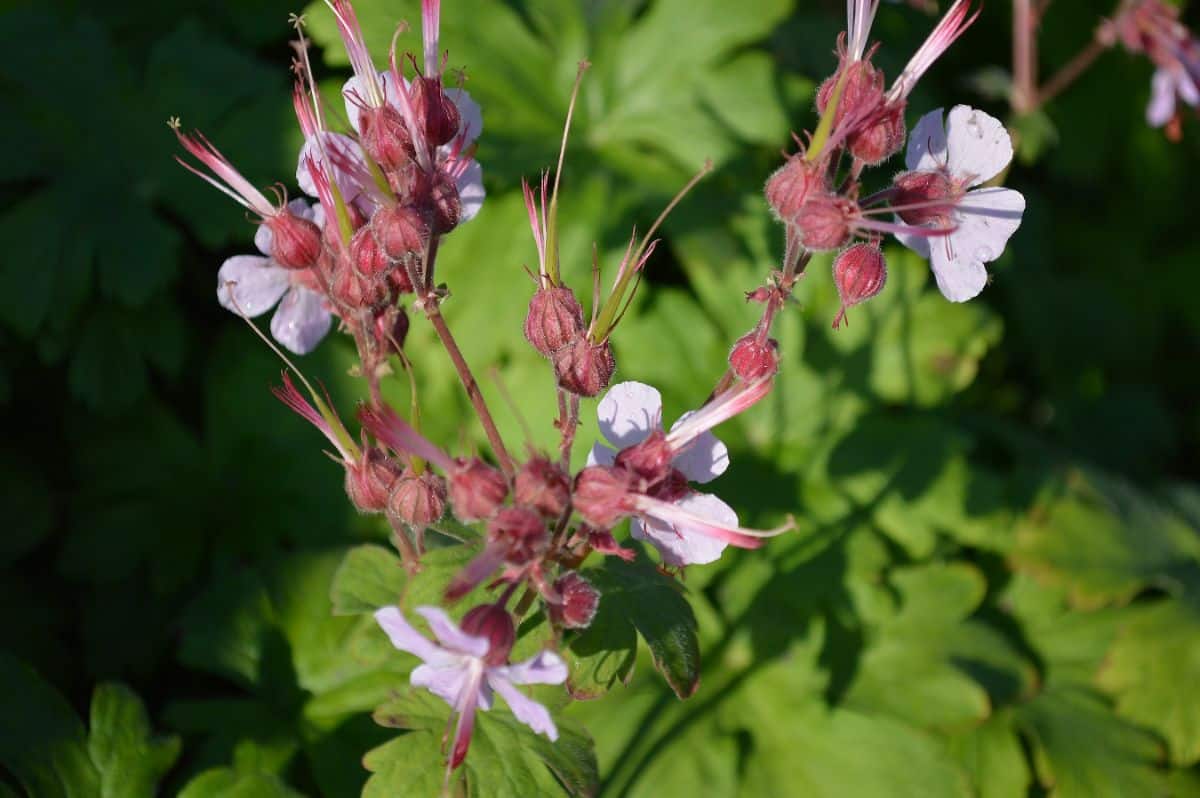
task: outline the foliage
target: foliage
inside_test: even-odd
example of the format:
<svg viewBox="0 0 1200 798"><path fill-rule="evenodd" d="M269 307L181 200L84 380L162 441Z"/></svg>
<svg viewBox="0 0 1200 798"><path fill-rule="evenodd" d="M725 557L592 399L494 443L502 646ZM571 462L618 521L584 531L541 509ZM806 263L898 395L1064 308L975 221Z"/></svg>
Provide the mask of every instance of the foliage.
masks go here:
<svg viewBox="0 0 1200 798"><path fill-rule="evenodd" d="M830 330L838 304L826 259L816 258L776 328L786 363L770 400L721 430L736 466L717 484L747 522L766 525L794 513L798 532L687 572L683 590L657 572L645 550L631 563L595 559L584 570L603 594L595 624L555 642L537 614L522 623L518 653L555 643L570 663L569 691L537 688L564 732L554 745L514 722L503 705L483 714L460 789L466 795L1143 796L1200 794L1200 513L1197 391L1196 247L1186 191L1198 172L1195 122L1176 145L1142 125L1150 68L1114 52L1042 115L1013 121L1027 142L1009 180L1030 198L1026 221L981 301L953 306L936 294L922 261L890 249L888 288ZM0 737L0 796L251 796L439 794L446 705L406 689L412 658L395 653L369 615L380 605L416 606L437 595L465 558L450 528L420 575L406 575L378 523L346 511L341 470L320 455L321 439L267 394L280 366L211 295L221 259L249 249L252 231L237 209L178 169L165 119L175 113L203 129L259 184L291 179L298 140L288 97L286 3L154 4L120 0L100 14L68 3L24 4L0 12L6 159L0 169L0 374L11 519L0 547L0 615L9 631L0 665L0 710L12 721ZM477 373L496 365L539 447L553 443L548 370L517 334L530 291L520 267L533 259L518 182L553 164L576 62L590 59L564 176L562 252L570 280L587 281L593 238L606 265L707 157L717 170L670 218L647 280L615 340L622 378L654 381L672 418L700 401L720 374L729 345L758 315L735 298L774 268L781 243L760 191L792 129L811 122L812 87L832 69L837 21L824 3L656 0L600 3L447 1L443 41L486 115L479 151L490 193L481 215L448 240L440 264L455 293L445 311ZM996 3L912 96L912 110L977 99L969 86L1006 86L1007 76L974 72L1007 59L1005 9ZM408 347L419 374L429 436L480 443L455 376L427 326L414 321ZM1096 9L1078 0L1058 0L1046 19L1042 49L1049 64L1064 62L1090 32ZM301 365L343 403L364 392L348 344L333 337ZM912 10L884 4L876 30L889 76L932 23ZM356 2L378 53L400 18L420 19L416 3ZM326 64L343 67L328 12L313 3L308 28ZM512 442L525 436L516 413L500 413L501 433ZM579 452L598 434L586 403ZM403 407L409 387L395 378L384 392ZM504 406L496 381L484 380L489 403Z"/></svg>

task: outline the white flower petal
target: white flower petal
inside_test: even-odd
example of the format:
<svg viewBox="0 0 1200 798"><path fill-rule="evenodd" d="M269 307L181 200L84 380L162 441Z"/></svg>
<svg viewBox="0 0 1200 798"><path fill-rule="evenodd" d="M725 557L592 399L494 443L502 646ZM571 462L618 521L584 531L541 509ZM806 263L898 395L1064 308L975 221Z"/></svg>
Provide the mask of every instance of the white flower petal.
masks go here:
<svg viewBox="0 0 1200 798"><path fill-rule="evenodd" d="M484 201L486 194L482 179L482 168L478 161L472 159L468 164L463 172L456 180L461 205L460 222L468 221L477 215Z"/></svg>
<svg viewBox="0 0 1200 798"><path fill-rule="evenodd" d="M374 613L374 618L397 649L415 655L424 662L442 665L446 664L446 652L411 626L397 606L387 606L379 609Z"/></svg>
<svg viewBox="0 0 1200 798"><path fill-rule="evenodd" d="M894 237L903 245L911 250L926 260L930 260L930 255L931 237L914 233L900 232L893 232ZM898 224L904 224L903 220L897 216L893 216L894 222Z"/></svg>
<svg viewBox="0 0 1200 798"><path fill-rule="evenodd" d="M1010 163L1013 153L1011 140L1005 127L999 120L982 111L964 105L954 106L949 113L946 125L947 149L947 165L950 173L957 179L966 179L968 187L985 182L999 173Z"/></svg>
<svg viewBox="0 0 1200 798"><path fill-rule="evenodd" d="M672 465L683 473L689 481L703 484L718 478L729 466L729 455L727 447L709 431L702 433L681 453L674 458ZM673 430L697 411L690 411L682 416L671 426Z"/></svg>
<svg viewBox="0 0 1200 798"><path fill-rule="evenodd" d="M543 705L527 696L505 679L493 673L489 673L488 682L492 688L504 698L516 718L537 733L543 734L553 741L557 740L558 732L549 712Z"/></svg>
<svg viewBox="0 0 1200 798"><path fill-rule="evenodd" d="M329 331L332 321L332 315L325 305L324 299L318 294L300 285L294 285L283 298L271 322L271 330L274 337L286 348L298 355L303 355L311 352Z"/></svg>
<svg viewBox="0 0 1200 798"><path fill-rule="evenodd" d="M1159 68L1152 77L1152 90L1151 99L1146 110L1147 123L1153 127L1162 127L1174 116L1176 104L1176 79L1169 69Z"/></svg>
<svg viewBox="0 0 1200 798"><path fill-rule="evenodd" d="M222 265L218 273L217 297L220 304L230 311L252 317L260 315L275 305L292 284L287 270L265 257L248 255L230 257Z"/></svg>
<svg viewBox="0 0 1200 798"><path fill-rule="evenodd" d="M655 546L661 553L664 563L675 566L712 563L719 558L729 543L718 538L653 516L641 515L631 521L631 533L634 538L644 540ZM708 518L721 525L736 528L738 523L737 515L730 507L718 498L710 494L694 493L674 503L688 512Z"/></svg>
<svg viewBox="0 0 1200 798"><path fill-rule="evenodd" d="M423 606L416 608L416 612L426 619L435 635L444 647L460 653L478 658L486 656L490 645L486 638L474 636L462 631L449 617L444 611L435 607Z"/></svg>
<svg viewBox="0 0 1200 798"><path fill-rule="evenodd" d="M629 381L615 384L599 402L597 410L600 430L606 439L620 450L640 442L649 436L651 432L661 429L662 400L659 391L651 386L640 382Z"/></svg>
<svg viewBox="0 0 1200 798"><path fill-rule="evenodd" d="M332 163L332 174L344 201L351 202L363 191L361 181L368 173L365 156L358 142L348 136L335 133L321 133L307 139L301 149L299 156L296 176L299 187L306 194L312 197L319 197L307 161L311 157L318 169L324 169L327 157ZM351 171L340 168L337 164L351 167Z"/></svg>
<svg viewBox="0 0 1200 798"><path fill-rule="evenodd" d="M465 90L453 87L444 87L444 91L458 110L460 117L459 134L465 132L464 149L477 139L482 130L483 124L481 109Z"/></svg>
<svg viewBox="0 0 1200 798"><path fill-rule="evenodd" d="M988 278L984 264L999 257L1009 239L1019 225L1025 205L1023 195L1011 189L989 188L968 192L955 211L956 230L948 236L931 242L931 264L940 290L948 300L960 302L973 298L981 292Z"/></svg>
<svg viewBox="0 0 1200 798"><path fill-rule="evenodd" d="M562 658L554 652L544 650L532 657L519 663L490 669L505 679L517 684L559 684L565 681L568 675L568 669Z"/></svg>
<svg viewBox="0 0 1200 798"><path fill-rule="evenodd" d="M905 163L908 170L921 170L925 171L936 170L945 165L947 160L946 153L947 145L945 129L943 123L943 108L938 108L922 116L909 134Z"/></svg>
<svg viewBox="0 0 1200 798"><path fill-rule="evenodd" d="M588 466L602 465L611 467L615 464L616 451L599 443L594 443L588 454L586 464Z"/></svg>

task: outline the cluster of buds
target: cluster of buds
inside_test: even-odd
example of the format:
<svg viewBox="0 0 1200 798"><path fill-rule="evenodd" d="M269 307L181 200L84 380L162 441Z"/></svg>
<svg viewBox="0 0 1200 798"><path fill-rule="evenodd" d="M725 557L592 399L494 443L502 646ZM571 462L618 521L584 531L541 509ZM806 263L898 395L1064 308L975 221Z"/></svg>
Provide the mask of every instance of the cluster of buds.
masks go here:
<svg viewBox="0 0 1200 798"><path fill-rule="evenodd" d="M1200 103L1200 41L1179 21L1179 8L1159 0L1125 0L1113 19L1101 27L1100 34L1103 40L1119 41L1129 52L1146 55L1156 67L1152 82L1151 98L1146 110L1146 121L1153 127L1166 127L1169 136L1177 140L1181 134L1181 116L1178 106L1178 100L1195 109Z"/></svg>

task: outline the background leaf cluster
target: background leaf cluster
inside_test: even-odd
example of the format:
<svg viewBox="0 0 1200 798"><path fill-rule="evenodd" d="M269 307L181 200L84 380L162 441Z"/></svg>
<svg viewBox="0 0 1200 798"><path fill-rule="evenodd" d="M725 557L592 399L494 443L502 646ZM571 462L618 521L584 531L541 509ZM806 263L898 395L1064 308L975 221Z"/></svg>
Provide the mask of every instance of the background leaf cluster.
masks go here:
<svg viewBox="0 0 1200 798"><path fill-rule="evenodd" d="M1197 240L1187 195L1200 167L1194 119L1177 145L1142 124L1150 65L1113 52L1044 115L1012 122L1023 143L1009 182L1028 197L1026 220L981 299L963 307L942 301L920 260L889 249L889 286L836 333L828 327L838 306L825 259L815 260L777 330L786 364L770 400L722 430L734 467L713 487L753 525L795 514L800 532L689 573L681 590L640 561L587 564L604 595L595 626L562 641L575 697L541 690L565 734L555 747L523 733L500 708L484 717L462 789L471 794L986 796L1200 795L1200 405ZM299 140L289 102L287 4L114 1L100 9L70 2L10 4L0 15L4 160L0 166L0 382L10 519L0 543L0 618L8 632L0 662L0 734L0 796L331 796L437 792L444 705L404 691L410 659L394 653L366 613L385 602L421 603L462 560L461 549L439 549L421 581L404 582L378 523L352 514L318 436L268 395L279 365L213 298L214 273L223 257L249 250L252 228L234 206L175 166L168 115L204 130L256 183L291 182ZM446 241L443 274L455 292L445 311L473 365L497 368L542 447L554 441L552 375L518 335L529 291L520 267L534 260L518 183L552 164L577 61L590 59L563 178L564 273L580 290L588 285L593 240L606 267L707 157L717 170L670 219L637 301L615 338L620 378L654 382L674 416L707 396L731 343L758 315L740 299L777 261L781 238L758 193L794 129L812 125L812 87L832 69L840 4L786 0L627 0L599 3L458 0L444 4L443 44L486 114L479 152L490 195L481 215ZM916 90L909 114L962 101L1005 113L983 90L1003 83L1008 20L998 3ZM452 370L421 323L409 337L432 437L479 442ZM1042 29L1047 71L1085 44L1097 9L1082 0L1055 0ZM901 5L884 5L877 22L878 64L894 76L933 21ZM303 364L347 409L362 390L347 342L332 339ZM325 9L306 8L319 69L335 92L347 70ZM356 4L378 53L416 3L362 0ZM521 627L526 648L548 633L536 614ZM525 437L515 413L499 413L509 441Z"/></svg>

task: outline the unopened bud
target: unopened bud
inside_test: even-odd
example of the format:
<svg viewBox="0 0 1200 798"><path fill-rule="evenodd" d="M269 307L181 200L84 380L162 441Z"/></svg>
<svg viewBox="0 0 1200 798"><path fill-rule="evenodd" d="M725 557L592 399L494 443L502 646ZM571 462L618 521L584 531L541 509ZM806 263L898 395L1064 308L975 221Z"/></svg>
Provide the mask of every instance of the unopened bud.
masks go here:
<svg viewBox="0 0 1200 798"><path fill-rule="evenodd" d="M554 622L566 628L580 629L588 627L594 618L600 599L600 593L590 582L573 570L560 578L554 584L554 588L561 598L561 604L548 604L549 614Z"/></svg>
<svg viewBox="0 0 1200 798"><path fill-rule="evenodd" d="M501 666L507 663L515 638L515 627L511 617L505 609L495 603L475 607L465 615L460 625L463 632L473 636L486 639L490 645L484 662L491 666Z"/></svg>
<svg viewBox="0 0 1200 798"><path fill-rule="evenodd" d="M361 459L357 462L348 466L346 470L345 489L352 503L360 512L367 513L381 512L387 508L388 500L395 483L402 473L402 467L378 448L371 447L364 449Z"/></svg>
<svg viewBox="0 0 1200 798"><path fill-rule="evenodd" d="M874 67L866 58L848 63L836 73L825 80L817 90L816 103L819 114L824 114L837 83L845 73L842 91L833 121L835 126L847 118L851 121L865 119L874 115L884 102L884 77L882 72Z"/></svg>
<svg viewBox="0 0 1200 798"><path fill-rule="evenodd" d="M594 397L607 388L615 370L615 362L611 348L607 340L599 344L592 343L586 334L581 334L573 341L565 345L555 352L552 359L559 386L571 393L584 397Z"/></svg>
<svg viewBox="0 0 1200 798"><path fill-rule="evenodd" d="M936 222L948 225L953 206L962 193L948 174L940 170L927 171L916 171L899 174L894 179L895 194L890 204L901 209L896 212L905 223L918 226Z"/></svg>
<svg viewBox="0 0 1200 798"><path fill-rule="evenodd" d="M532 296L524 326L525 337L540 354L549 357L568 343L582 336L584 327L582 307L568 286L538 288Z"/></svg>
<svg viewBox="0 0 1200 798"><path fill-rule="evenodd" d="M764 192L769 205L776 217L784 223L791 223L800 212L810 193L820 185L820 177L818 167L801 156L793 156L767 180Z"/></svg>
<svg viewBox="0 0 1200 798"><path fill-rule="evenodd" d="M734 345L729 356L729 366L739 378L745 381L753 381L774 375L778 371L779 363L778 343L775 339L767 337L754 330L741 337Z"/></svg>
<svg viewBox="0 0 1200 798"><path fill-rule="evenodd" d="M423 123L426 139L431 146L441 146L449 143L457 134L461 123L458 109L444 91L440 77L416 76L410 86L412 110L419 124Z"/></svg>
<svg viewBox="0 0 1200 798"><path fill-rule="evenodd" d="M459 224L462 209L460 195L453 179L444 173L439 172L428 189L429 206L431 211L432 229L433 234L442 235L449 233Z"/></svg>
<svg viewBox="0 0 1200 798"><path fill-rule="evenodd" d="M274 216L268 218L265 222L271 233L271 256L274 261L285 268L294 269L310 268L316 264L322 252L322 234L320 228L313 222L284 209Z"/></svg>
<svg viewBox="0 0 1200 798"><path fill-rule="evenodd" d="M437 522L443 515L446 502L446 482L440 477L427 470L418 476L407 468L402 476L396 481L388 502L388 511L392 516L413 527L421 528Z"/></svg>
<svg viewBox="0 0 1200 798"><path fill-rule="evenodd" d="M452 509L459 520L467 522L488 518L496 512L508 494L508 486L504 476L499 470L488 465L477 457L466 460L460 460L449 476L449 496Z"/></svg>
<svg viewBox="0 0 1200 798"><path fill-rule="evenodd" d="M807 201L794 221L803 244L811 250L829 250L836 249L844 245L850 237L850 221L858 208L852 201L836 195L821 194L812 197Z"/></svg>
<svg viewBox="0 0 1200 798"><path fill-rule="evenodd" d="M886 106L868 122L860 126L847 137L847 147L853 156L867 166L874 166L880 164L888 159L903 147L907 134L904 118L904 104L896 106Z"/></svg>
<svg viewBox="0 0 1200 798"><path fill-rule="evenodd" d="M363 277L355 267L352 260L343 258L339 262L335 268L331 286L331 292L334 299L351 308L364 308L373 307L377 302L379 293L376 287L374 278Z"/></svg>
<svg viewBox="0 0 1200 798"><path fill-rule="evenodd" d="M370 280L380 278L391 269L391 262L373 234L370 226L364 226L355 232L351 240L349 250L354 269L362 276Z"/></svg>
<svg viewBox="0 0 1200 798"><path fill-rule="evenodd" d="M576 478L573 494L573 505L583 519L592 525L604 530L610 529L629 513L627 498L631 487L629 474L626 470L603 466L589 466L580 471Z"/></svg>
<svg viewBox="0 0 1200 798"><path fill-rule="evenodd" d="M872 244L860 243L847 248L835 258L833 266L835 284L842 302L842 306L833 323L836 329L845 318L846 309L872 298L881 291L885 284L887 275L885 259L879 247Z"/></svg>
<svg viewBox="0 0 1200 798"><path fill-rule="evenodd" d="M392 260L399 260L423 252L427 235L427 226L419 211L413 207L396 205L391 207L381 206L373 215L371 221L372 231L384 254Z"/></svg>
<svg viewBox="0 0 1200 798"><path fill-rule="evenodd" d="M514 489L516 502L535 509L548 519L559 518L565 510L570 500L570 481L568 475L557 465L545 457L535 456L526 462L516 475Z"/></svg>
<svg viewBox="0 0 1200 798"><path fill-rule="evenodd" d="M403 116L394 108L386 104L380 107L364 109L360 117L360 137L364 150L379 166L388 171L397 170L410 162L414 154L413 143Z"/></svg>
<svg viewBox="0 0 1200 798"><path fill-rule="evenodd" d="M504 552L504 560L515 565L523 565L530 562L544 550L548 542L548 535L544 521L537 511L523 506L501 508L488 524L489 539L500 545Z"/></svg>

